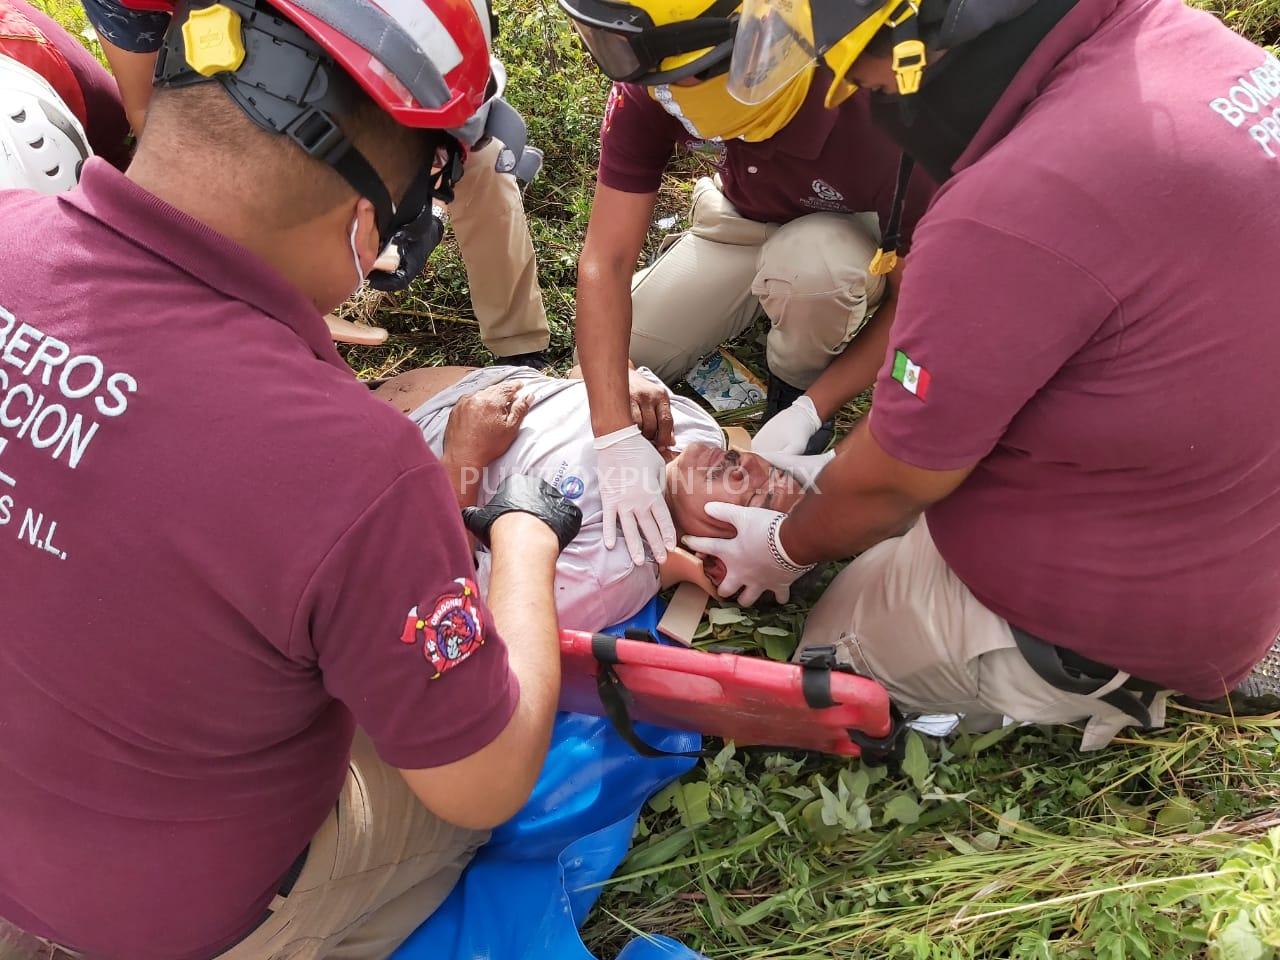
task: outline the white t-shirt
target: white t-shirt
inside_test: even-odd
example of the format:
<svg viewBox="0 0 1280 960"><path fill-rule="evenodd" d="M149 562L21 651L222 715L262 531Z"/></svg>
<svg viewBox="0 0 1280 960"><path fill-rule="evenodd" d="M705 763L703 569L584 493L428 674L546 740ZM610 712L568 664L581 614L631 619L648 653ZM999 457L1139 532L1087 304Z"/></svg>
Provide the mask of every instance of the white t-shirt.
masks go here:
<svg viewBox="0 0 1280 960"><path fill-rule="evenodd" d="M580 532L558 558L555 584L557 611L563 628L594 631L634 616L656 593L659 582L658 565L650 559L639 568L633 564L619 530L615 549L607 550L603 543L603 519L586 387L582 381L551 378L518 368L517 377L528 382L522 391L533 393L534 401L510 449L485 470L479 502L486 502L509 475L522 474L540 477L561 491L581 509L584 518ZM714 419L693 401L671 393L671 404L677 449L698 441L724 445L723 432ZM453 400L476 389L505 378L495 375L498 368L488 368L468 376L449 392ZM438 456L442 452L444 428L439 418L435 429L424 428L424 434ZM482 548L476 562L482 589L487 589L490 572L490 554ZM659 379L644 367L638 372L661 386Z"/></svg>

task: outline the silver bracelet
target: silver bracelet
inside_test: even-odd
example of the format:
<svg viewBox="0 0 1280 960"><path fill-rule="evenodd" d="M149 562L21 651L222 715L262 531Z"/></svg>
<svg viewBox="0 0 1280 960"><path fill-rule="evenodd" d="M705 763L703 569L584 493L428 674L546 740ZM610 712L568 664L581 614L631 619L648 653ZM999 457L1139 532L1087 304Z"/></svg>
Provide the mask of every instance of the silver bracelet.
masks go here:
<svg viewBox="0 0 1280 960"><path fill-rule="evenodd" d="M769 549L776 563L786 571L800 575L812 569L814 564L802 566L795 564L786 554L780 542L780 526L785 519L785 515L777 515L771 522L768 534Z"/></svg>

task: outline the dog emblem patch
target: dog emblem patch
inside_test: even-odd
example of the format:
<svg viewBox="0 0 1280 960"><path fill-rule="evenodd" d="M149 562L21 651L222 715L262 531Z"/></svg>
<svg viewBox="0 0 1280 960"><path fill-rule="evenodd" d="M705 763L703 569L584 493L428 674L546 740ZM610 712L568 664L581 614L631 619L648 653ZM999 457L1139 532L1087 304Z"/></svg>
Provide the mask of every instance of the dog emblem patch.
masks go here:
<svg viewBox="0 0 1280 960"><path fill-rule="evenodd" d="M401 641L406 644L422 643L424 656L433 669L432 679L436 679L468 658L484 644L484 628L478 605L478 589L471 579L459 578L454 581L457 589L439 597L427 613L422 613L425 607L415 606L408 613Z"/></svg>

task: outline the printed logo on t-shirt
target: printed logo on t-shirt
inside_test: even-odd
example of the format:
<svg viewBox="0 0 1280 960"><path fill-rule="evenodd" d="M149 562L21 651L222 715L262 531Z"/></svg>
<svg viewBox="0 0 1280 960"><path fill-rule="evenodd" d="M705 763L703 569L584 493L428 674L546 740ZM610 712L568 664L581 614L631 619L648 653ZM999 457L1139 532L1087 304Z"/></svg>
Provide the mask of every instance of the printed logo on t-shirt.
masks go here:
<svg viewBox="0 0 1280 960"><path fill-rule="evenodd" d="M800 197L798 201L800 205L811 210L828 212L847 213L854 212L846 205L844 195L826 181L820 178L816 178L811 183L812 195Z"/></svg>
<svg viewBox="0 0 1280 960"><path fill-rule="evenodd" d="M401 638L403 643L412 645L422 642L425 659L434 667L434 680L467 659L484 644L483 624L477 604L478 590L474 582L463 577L454 580L457 589L438 598L427 614L420 613L420 606L415 606L409 611Z"/></svg>
<svg viewBox="0 0 1280 960"><path fill-rule="evenodd" d="M825 201L830 202L836 202L844 200L844 195L820 178L812 181L812 189L815 195Z"/></svg>
<svg viewBox="0 0 1280 960"><path fill-rule="evenodd" d="M1268 53L1261 65L1240 75L1222 96L1209 101L1209 106L1234 128L1245 131L1266 157L1273 160L1280 157L1280 59Z"/></svg>
<svg viewBox="0 0 1280 960"><path fill-rule="evenodd" d="M582 479L576 476L568 476L560 485L560 491L568 500L578 500L583 494L585 489L585 485Z"/></svg>

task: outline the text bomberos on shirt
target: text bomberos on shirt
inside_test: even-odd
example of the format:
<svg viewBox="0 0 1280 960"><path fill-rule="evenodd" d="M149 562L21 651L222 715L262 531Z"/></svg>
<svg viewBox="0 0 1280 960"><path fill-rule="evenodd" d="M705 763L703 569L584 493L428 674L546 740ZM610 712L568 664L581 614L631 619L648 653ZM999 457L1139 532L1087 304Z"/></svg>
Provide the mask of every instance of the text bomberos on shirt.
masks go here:
<svg viewBox="0 0 1280 960"><path fill-rule="evenodd" d="M10 440L23 440L74 470L78 467L101 427L101 419L120 417L128 408L129 397L137 391L137 380L126 372L109 372L97 356L73 353L69 345L20 320L0 305L0 430L11 436L0 435L0 472L3 468L3 453ZM62 401L83 401L84 411L75 411Z"/></svg>
<svg viewBox="0 0 1280 960"><path fill-rule="evenodd" d="M1280 59L1268 54L1262 65L1239 77L1224 96L1210 101L1209 106L1235 128L1247 127L1247 133L1269 159L1280 157Z"/></svg>

